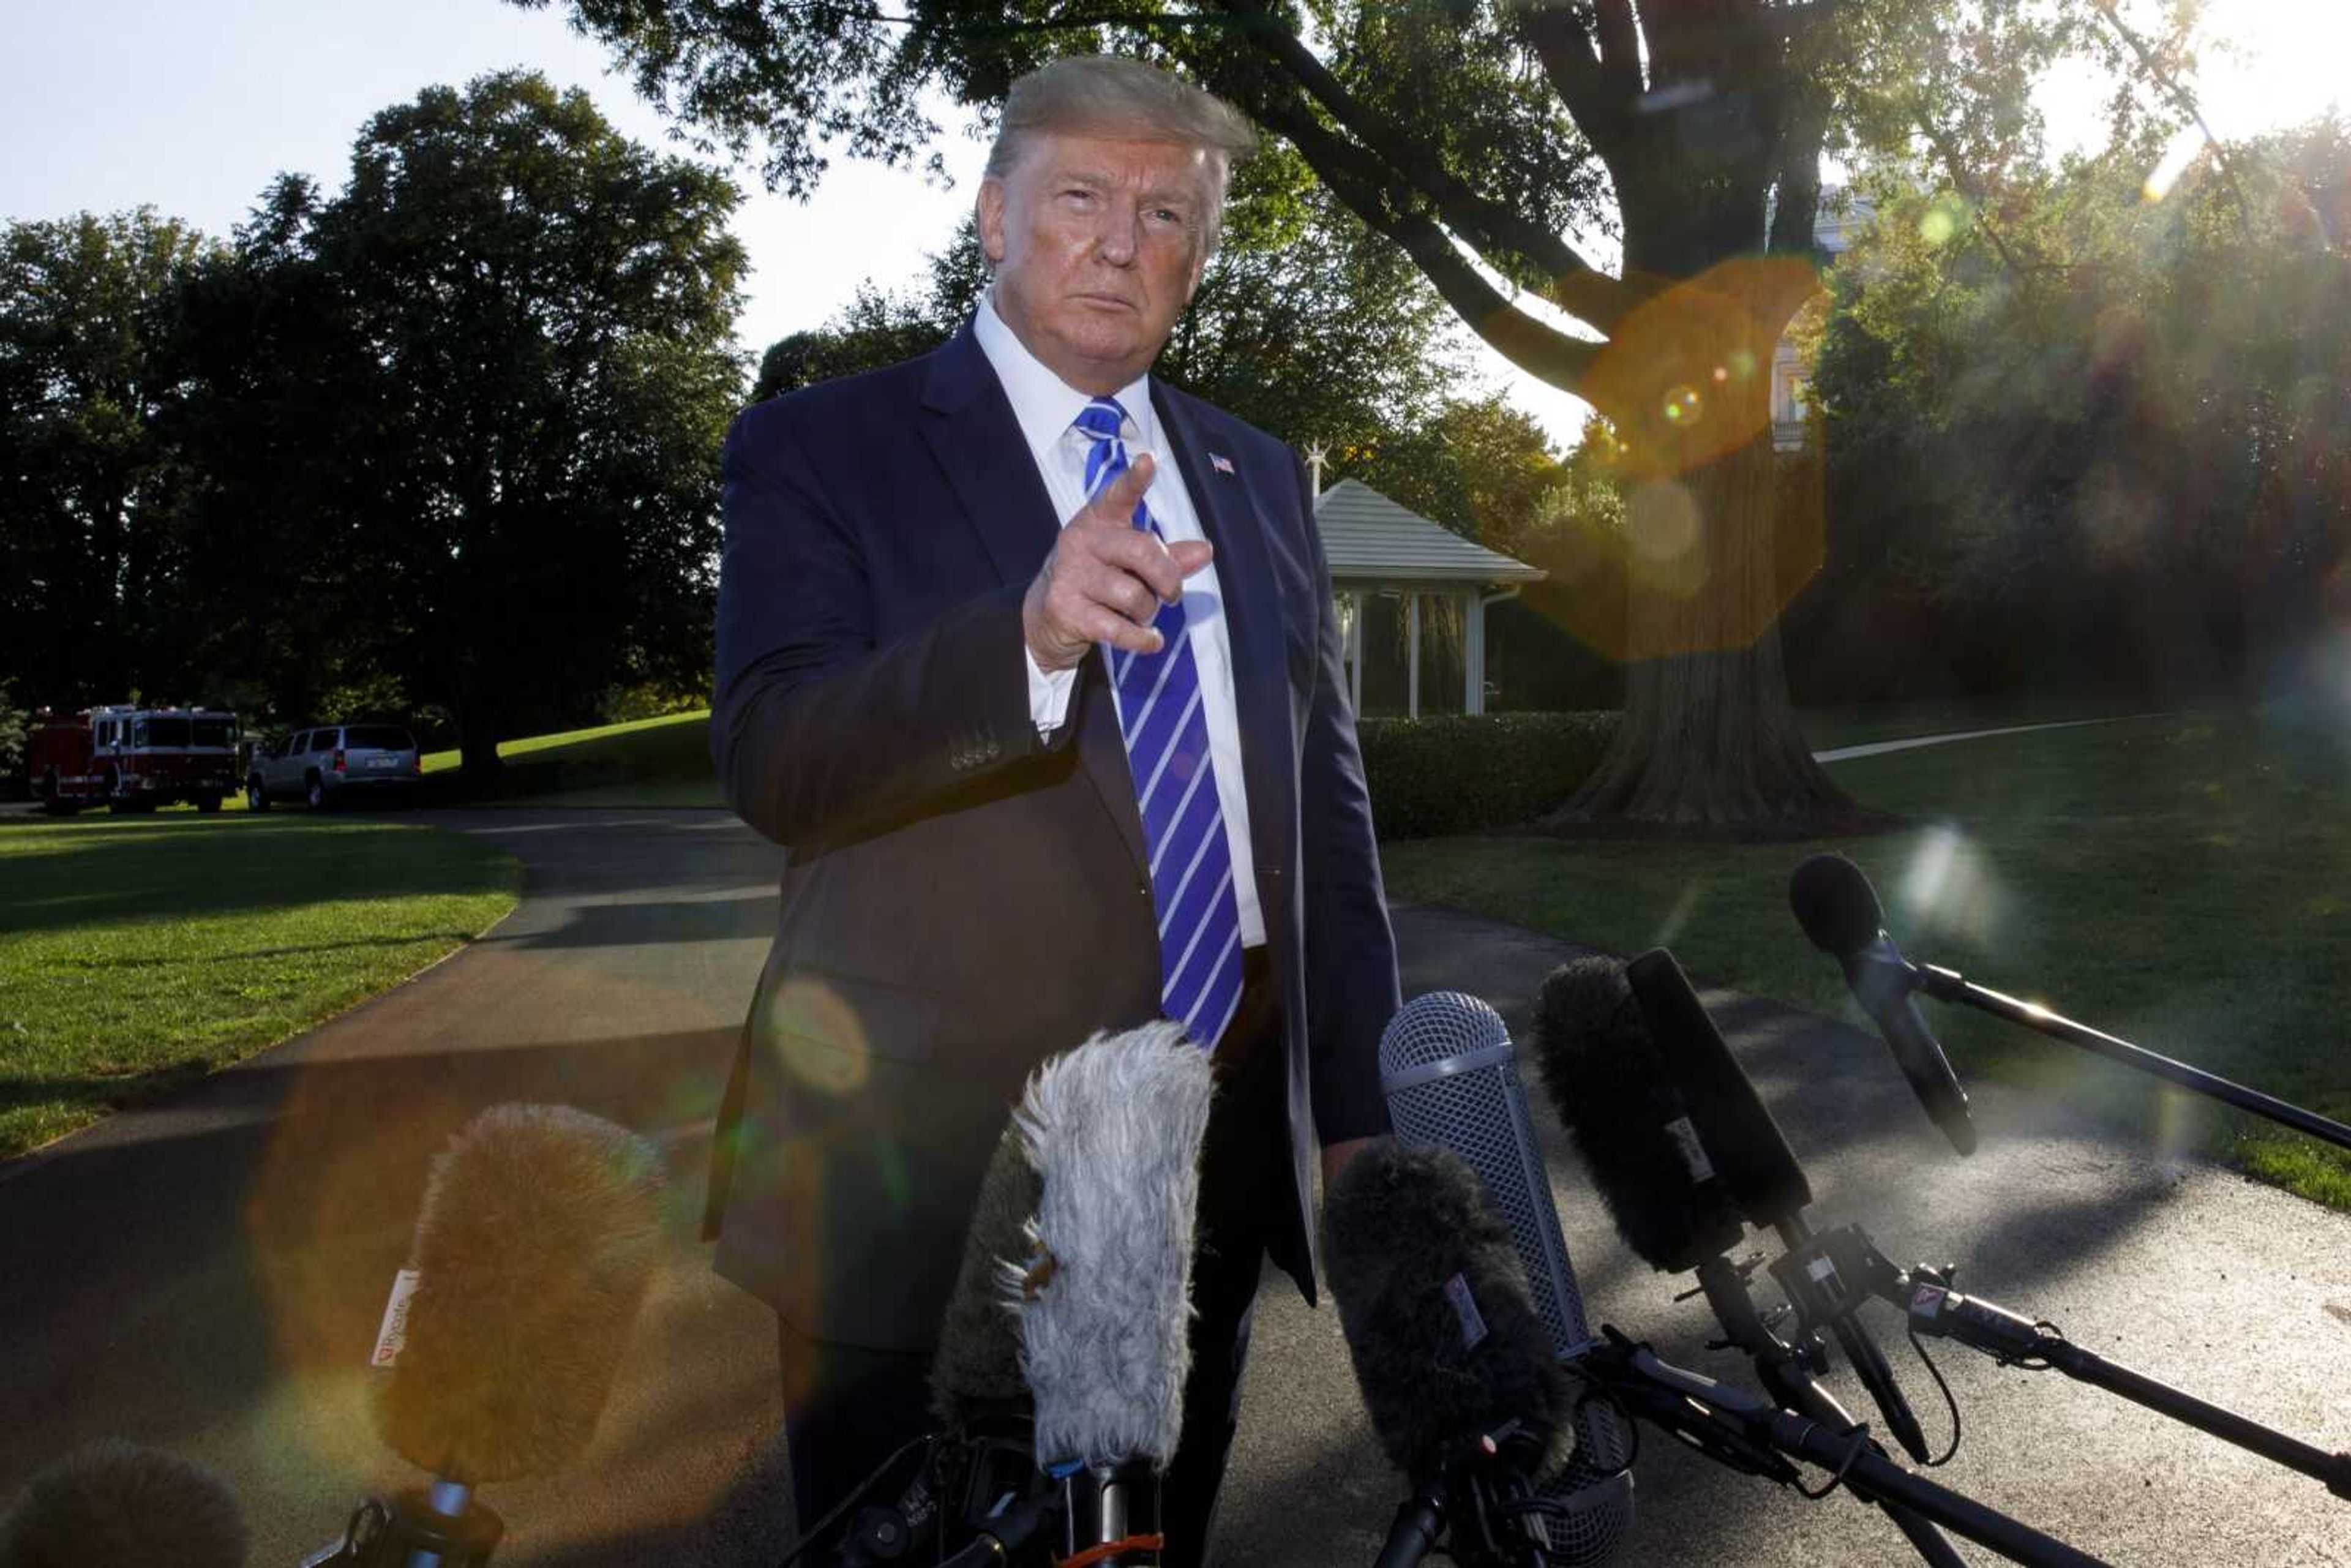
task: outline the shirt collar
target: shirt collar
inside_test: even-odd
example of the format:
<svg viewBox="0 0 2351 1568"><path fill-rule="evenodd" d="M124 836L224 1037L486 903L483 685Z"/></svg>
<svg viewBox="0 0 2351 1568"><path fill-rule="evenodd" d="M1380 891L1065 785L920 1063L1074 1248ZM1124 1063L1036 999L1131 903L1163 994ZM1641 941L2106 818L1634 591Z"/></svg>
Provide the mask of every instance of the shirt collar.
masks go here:
<svg viewBox="0 0 2351 1568"><path fill-rule="evenodd" d="M1063 441L1079 413L1092 401L1090 394L1072 389L1026 348L995 309L992 288L982 296L973 320L974 336L1003 385L1026 440L1041 461ZM1142 450L1157 450L1155 418L1149 393L1148 371L1114 393L1135 433L1132 444Z"/></svg>

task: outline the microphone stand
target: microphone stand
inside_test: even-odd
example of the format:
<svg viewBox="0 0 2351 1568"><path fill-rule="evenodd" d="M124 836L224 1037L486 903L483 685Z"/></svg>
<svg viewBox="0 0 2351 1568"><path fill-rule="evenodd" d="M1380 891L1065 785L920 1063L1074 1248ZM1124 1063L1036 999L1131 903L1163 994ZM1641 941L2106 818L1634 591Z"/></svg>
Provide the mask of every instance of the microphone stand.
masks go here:
<svg viewBox="0 0 2351 1568"><path fill-rule="evenodd" d="M1434 1474L1399 1505L1374 1568L1415 1568L1441 1545L1448 1558L1467 1568L1547 1568L1552 1561L1548 1538L1531 1537L1517 1521L1536 1499L1530 1470L1537 1454L1519 1422L1510 1419L1490 1432L1454 1443Z"/></svg>
<svg viewBox="0 0 2351 1568"><path fill-rule="evenodd" d="M2047 1009L1975 984L1956 971L1938 966L1905 963L1904 988L1921 991L1938 1001L1966 1005L2290 1128L2351 1152L2351 1126L2141 1047L2059 1015Z"/></svg>
<svg viewBox="0 0 2351 1568"><path fill-rule="evenodd" d="M1906 1470L1876 1448L1865 1428L1836 1429L1704 1376L1669 1364L1612 1326L1604 1326L1603 1338L1578 1358L1581 1370L1633 1416L1662 1427L1726 1466L1802 1489L1802 1478L1789 1458L1799 1458L1832 1471L1835 1480L1876 1501L1901 1507L2029 1568L2109 1568L2103 1561L1940 1485Z"/></svg>
<svg viewBox="0 0 2351 1568"><path fill-rule="evenodd" d="M366 1498L355 1511L341 1539L304 1557L301 1568L346 1565L350 1568L480 1568L488 1563L504 1532L503 1520L470 1495L470 1489L457 1483L436 1481L429 1492L417 1488L401 1492L388 1502L379 1498Z"/></svg>
<svg viewBox="0 0 2351 1568"><path fill-rule="evenodd" d="M1879 1346L1856 1317L1823 1313L1820 1320L1826 1321L1846 1357L1900 1444L1914 1460L1926 1463L1929 1450L1924 1433ZM1814 1234L1801 1213L1779 1221L1774 1228L1791 1252L1805 1248ZM1782 1283L1801 1308L1798 1293L1813 1288L1812 1280L1781 1275ZM1814 1320L1807 1317L1806 1327L1811 1329Z"/></svg>
<svg viewBox="0 0 2351 1568"><path fill-rule="evenodd" d="M1818 1237L1805 1255L1792 1254L1773 1270L1802 1270L1814 1259L1826 1259L1836 1280L1858 1281L1861 1288L1907 1312L1913 1332L1957 1341L2005 1364L2059 1371L2318 1480L2337 1497L2351 1500L2351 1452L2328 1452L2114 1363L2070 1342L2053 1325L2032 1320L1987 1301L1960 1294L1952 1288L1956 1270L1917 1266L1905 1271L1889 1261L1858 1226L1844 1226ZM1858 1305L1858 1298L1848 1297L1830 1309L1849 1315Z"/></svg>
<svg viewBox="0 0 2351 1568"><path fill-rule="evenodd" d="M1816 1338L1808 1333L1801 1346L1780 1340L1756 1309L1746 1282L1754 1264L1740 1265L1719 1254L1698 1267L1699 1285L1727 1335L1708 1348L1736 1348L1749 1355L1774 1402L1826 1428L1860 1437L1865 1432L1813 1375L1825 1359ZM1934 1523L1901 1503L1871 1494L1848 1478L1858 1497L1881 1508L1927 1562L1939 1568L1965 1568L1965 1563Z"/></svg>

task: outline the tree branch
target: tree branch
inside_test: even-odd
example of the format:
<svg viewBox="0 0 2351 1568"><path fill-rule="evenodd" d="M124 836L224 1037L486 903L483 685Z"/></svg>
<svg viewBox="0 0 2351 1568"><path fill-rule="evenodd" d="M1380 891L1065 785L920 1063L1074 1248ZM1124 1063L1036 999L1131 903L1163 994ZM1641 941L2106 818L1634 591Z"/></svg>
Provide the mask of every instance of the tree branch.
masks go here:
<svg viewBox="0 0 2351 1568"><path fill-rule="evenodd" d="M1298 101L1259 99L1253 111L1260 122L1290 141L1327 188L1367 225L1402 247L1447 305L1483 340L1519 367L1561 390L1574 391L1603 346L1562 333L1516 307L1462 256L1443 228L1426 212L1418 193L1397 193L1376 161L1333 133Z"/></svg>
<svg viewBox="0 0 2351 1568"><path fill-rule="evenodd" d="M1949 136L1931 117L1921 101L1913 100L1912 119L1939 155L1955 188L1973 205L1977 223L2001 258L2002 263L2012 277L2022 278L2026 271L1997 226L1988 215L1989 199L1981 183L1965 167Z"/></svg>
<svg viewBox="0 0 2351 1568"><path fill-rule="evenodd" d="M1611 84L1628 100L1645 89L1637 26L1630 0L1595 0L1593 7L1594 32L1599 50L1599 65Z"/></svg>
<svg viewBox="0 0 2351 1568"><path fill-rule="evenodd" d="M2093 0L2093 5L2137 57L2143 68L2199 130L2220 167L2242 217L2252 211L2240 183L2234 157L2208 124L2195 98L2163 65L2153 50L2121 17L2113 0Z"/></svg>
<svg viewBox="0 0 2351 1568"><path fill-rule="evenodd" d="M1553 303L1604 332L1633 303L1629 291L1561 237L1528 221L1509 206L1483 195L1447 167L1426 141L1349 91L1293 33L1275 26L1249 28L1248 35L1276 67L1308 92L1327 112L1407 183L1435 204L1441 218L1499 270L1509 272L1511 259L1534 266L1550 280L1544 293ZM1229 9L1270 22L1273 18L1254 0L1218 0Z"/></svg>
<svg viewBox="0 0 2351 1568"><path fill-rule="evenodd" d="M1536 6L1524 13L1524 35L1552 86L1584 135L1621 183L1623 160L1632 152L1638 133L1633 108L1642 89L1635 42L1629 35L1633 24L1626 0L1606 0L1627 36L1618 47L1635 50L1629 74L1620 61L1596 54L1585 14L1564 6ZM1611 24L1603 17L1604 31Z"/></svg>

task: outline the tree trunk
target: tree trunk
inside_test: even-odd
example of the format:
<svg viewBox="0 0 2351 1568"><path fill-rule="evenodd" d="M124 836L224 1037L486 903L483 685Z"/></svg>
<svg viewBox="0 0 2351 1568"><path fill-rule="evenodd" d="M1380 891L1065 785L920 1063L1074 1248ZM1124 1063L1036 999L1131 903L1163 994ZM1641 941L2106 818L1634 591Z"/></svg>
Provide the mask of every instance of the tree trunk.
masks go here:
<svg viewBox="0 0 2351 1568"><path fill-rule="evenodd" d="M1799 583L1786 580L1778 477L1768 426L1763 434L1677 479L1654 477L1636 487L1627 507L1630 556L1625 707L1614 738L1593 775L1549 822L1567 826L1612 820L1656 826L1737 828L1771 836L1795 836L1855 825L1862 814L1813 758L1795 721L1777 632L1777 611Z"/></svg>
<svg viewBox="0 0 2351 1568"><path fill-rule="evenodd" d="M476 698L461 704L458 717L462 772L470 781L486 782L496 778L502 767L498 755L496 716L487 702Z"/></svg>
<svg viewBox="0 0 2351 1568"><path fill-rule="evenodd" d="M1819 290L1812 247L1824 105L1813 99L1789 104L1785 66L1759 65L1720 62L1729 76L1754 69L1753 92L1718 100L1740 111L1716 122L1717 144L1649 140L1637 150L1647 167L1615 171L1624 203L1627 276L1672 280L1614 326L1584 390L1615 428L1632 489L1626 505L1626 704L1615 736L1595 771L1549 821L1553 826L1615 821L1677 829L1719 828L1761 836L1798 836L1859 825L1869 820L1813 759L1796 723L1777 630L1779 612L1823 562L1819 496L1791 497L1773 448L1771 402L1773 355L1794 313ZM1766 241L1765 193L1776 185L1782 208ZM1713 177L1710 196L1691 197L1699 172Z"/></svg>

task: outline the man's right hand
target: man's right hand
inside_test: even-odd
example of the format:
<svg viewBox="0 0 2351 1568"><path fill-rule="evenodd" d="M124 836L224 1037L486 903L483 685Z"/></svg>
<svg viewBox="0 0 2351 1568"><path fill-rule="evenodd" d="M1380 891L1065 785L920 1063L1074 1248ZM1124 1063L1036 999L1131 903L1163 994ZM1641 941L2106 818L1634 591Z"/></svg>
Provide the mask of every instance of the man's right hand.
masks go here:
<svg viewBox="0 0 2351 1568"><path fill-rule="evenodd" d="M1148 655L1158 651L1163 640L1152 623L1161 605L1179 600L1184 579L1208 563L1213 552L1206 541L1190 540L1166 545L1149 530L1134 528L1132 517L1156 471L1153 456L1142 453L1131 466L1067 524L1023 600L1023 625L1029 651L1041 671L1073 669L1097 643Z"/></svg>

